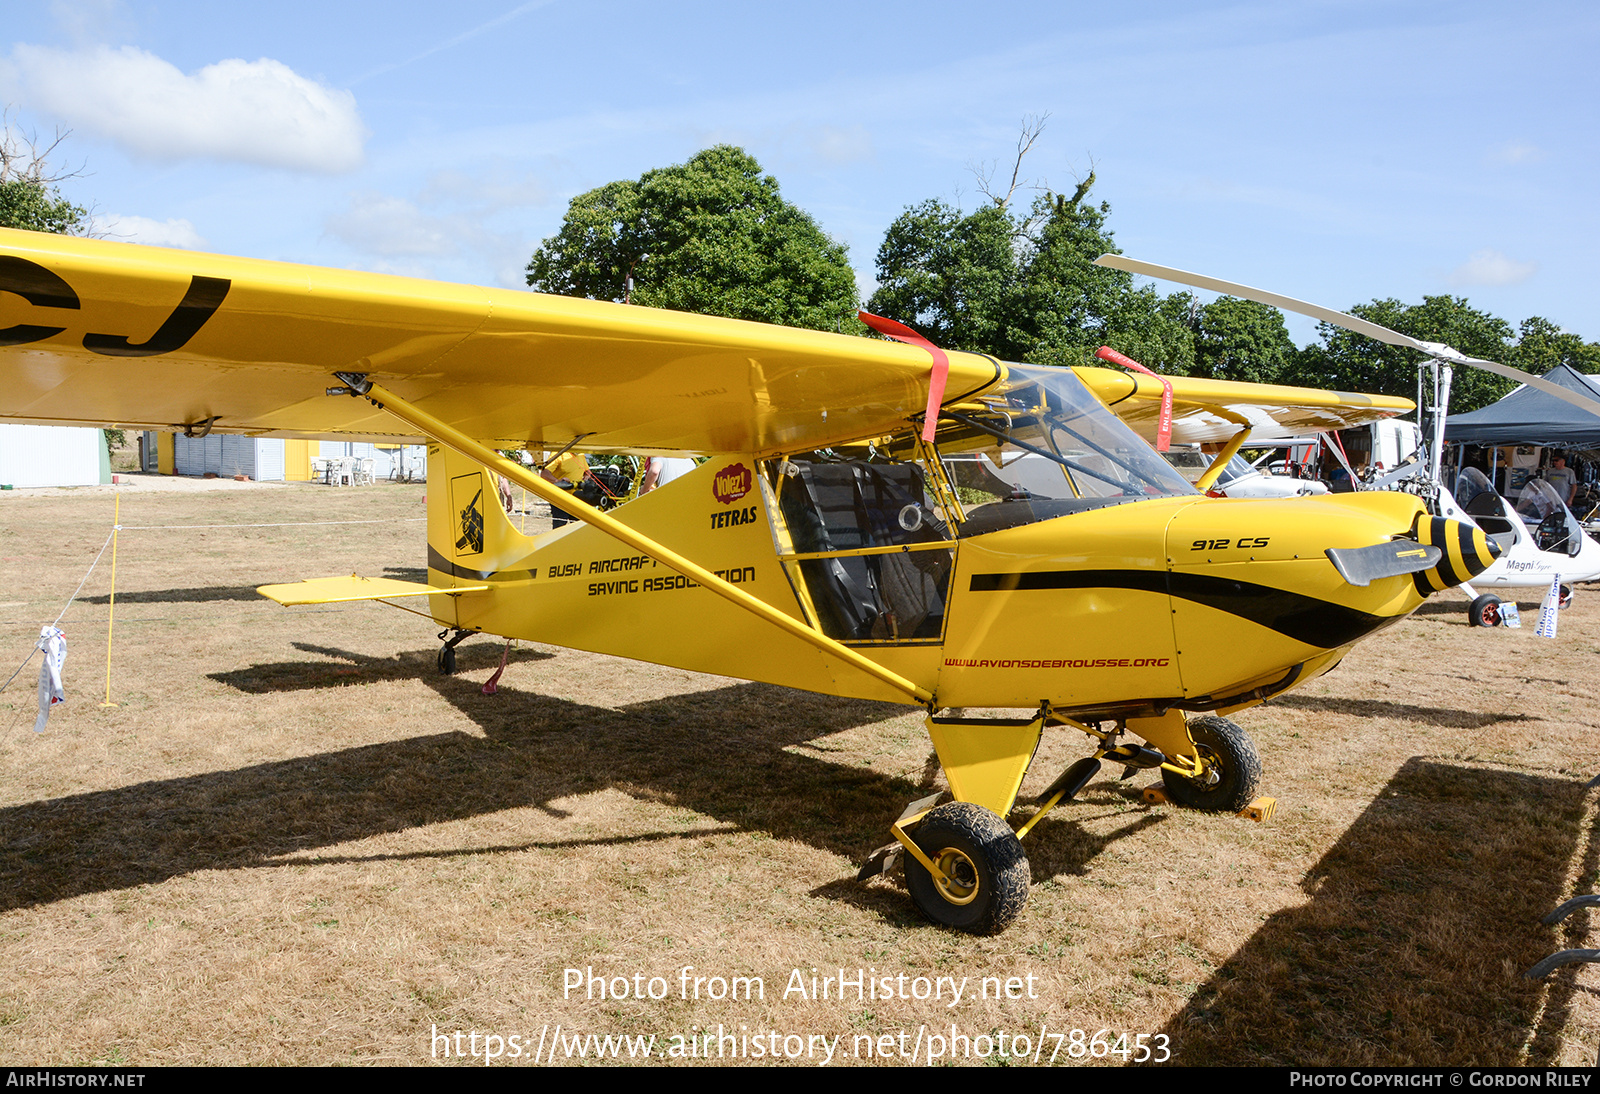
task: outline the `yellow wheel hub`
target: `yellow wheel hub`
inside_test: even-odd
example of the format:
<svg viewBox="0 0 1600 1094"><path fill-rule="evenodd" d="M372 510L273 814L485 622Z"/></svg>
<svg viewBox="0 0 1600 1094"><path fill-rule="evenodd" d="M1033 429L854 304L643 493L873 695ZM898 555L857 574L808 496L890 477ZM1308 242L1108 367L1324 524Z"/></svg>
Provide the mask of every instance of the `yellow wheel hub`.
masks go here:
<svg viewBox="0 0 1600 1094"><path fill-rule="evenodd" d="M956 848L946 848L934 859L940 873L935 880L942 897L951 904L968 905L978 896L979 885L977 868L969 856Z"/></svg>

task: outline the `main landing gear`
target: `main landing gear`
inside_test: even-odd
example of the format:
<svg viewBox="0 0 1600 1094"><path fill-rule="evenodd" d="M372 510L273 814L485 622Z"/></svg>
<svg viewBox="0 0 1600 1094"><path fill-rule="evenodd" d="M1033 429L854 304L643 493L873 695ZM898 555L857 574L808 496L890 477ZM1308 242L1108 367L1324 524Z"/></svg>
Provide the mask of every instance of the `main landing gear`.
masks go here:
<svg viewBox="0 0 1600 1094"><path fill-rule="evenodd" d="M943 925L983 936L1000 932L1018 916L1027 901L1031 869L1020 841L1005 822L990 810L968 802L951 802L930 810L917 827L913 840L940 871L937 878L914 857L906 861L906 882L915 903L929 918Z"/></svg>
<svg viewBox="0 0 1600 1094"><path fill-rule="evenodd" d="M857 875L860 880L904 866L907 887L916 906L934 923L982 936L1001 932L1020 914L1028 895L1031 869L1021 840L1055 806L1076 797L1108 761L1122 764L1124 780L1143 769L1161 769L1166 800L1201 811L1241 813L1263 819L1271 813L1272 799L1255 800L1262 769L1256 746L1239 726L1210 714L1187 719L1179 710L1152 717L1119 720L1110 731L1062 717L1044 707L1033 720L973 722L929 717L928 728L956 800L939 804L942 793L912 803L890 829L896 840L875 852ZM1040 809L1014 832L1006 821L1045 725L1076 727L1097 740L1096 752L1070 765L1039 798ZM1147 743L1117 742L1124 731L1132 731Z"/></svg>
<svg viewBox="0 0 1600 1094"><path fill-rule="evenodd" d="M1484 594L1474 597L1467 610L1469 625L1476 627L1491 627L1500 626L1504 620L1500 598L1493 594ZM1562 583L1558 590L1557 607L1563 611L1570 606L1573 599L1573 588L1570 584Z"/></svg>

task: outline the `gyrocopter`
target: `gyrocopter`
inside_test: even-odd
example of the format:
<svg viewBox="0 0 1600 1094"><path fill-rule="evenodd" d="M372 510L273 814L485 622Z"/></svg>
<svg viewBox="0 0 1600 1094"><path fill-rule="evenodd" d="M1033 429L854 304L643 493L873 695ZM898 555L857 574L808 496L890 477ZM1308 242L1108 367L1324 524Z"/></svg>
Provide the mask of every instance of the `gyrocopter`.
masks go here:
<svg viewBox="0 0 1600 1094"><path fill-rule="evenodd" d="M1159 772L1171 800L1205 810L1241 811L1255 800L1261 767L1253 742L1228 716L1328 672L1354 643L1493 564L1497 547L1472 524L1431 516L1417 497L1381 492L1272 500L1209 498L1203 492L1253 430L1302 435L1406 412L1409 400L1084 368L1041 368L971 353L583 300L10 231L0 244L0 418L33 422L428 443L427 583L345 576L261 589L285 605L425 597L428 614L458 640L479 633L544 642L837 695L920 706L953 800L913 802L863 873L903 862L912 898L936 922L974 932L998 932L1021 911L1031 875L1021 840L1052 807L1075 796L1104 763ZM608 514L582 504L496 449L704 456L698 469ZM1065 770L1017 830L1008 821L1042 733L1083 734L1088 754ZM507 519L492 478L497 474L576 515L580 523L526 537ZM1159 456L1145 436L1225 445L1194 486ZM1018 488L1004 470L1023 455L1049 463L1050 478Z"/></svg>
<svg viewBox="0 0 1600 1094"><path fill-rule="evenodd" d="M1453 367L1457 365L1481 369L1520 382L1600 418L1600 401L1512 367L1466 355L1446 345L1415 339L1358 317L1255 288L1116 255L1106 255L1097 260L1101 265L1254 300L1308 316L1390 344L1418 351L1424 355L1418 366L1418 403L1421 410L1419 458L1357 489L1406 492L1422 499L1431 515L1479 527L1495 545L1497 557L1492 565L1477 575L1459 574L1459 586L1470 599L1466 614L1474 626L1492 626L1501 622L1500 598L1492 592L1479 593L1477 586L1499 589L1559 587L1562 606L1571 600L1571 583L1600 579L1600 544L1591 538L1557 492L1540 479L1529 480L1515 504L1498 494L1482 471L1467 466L1447 484L1442 466Z"/></svg>

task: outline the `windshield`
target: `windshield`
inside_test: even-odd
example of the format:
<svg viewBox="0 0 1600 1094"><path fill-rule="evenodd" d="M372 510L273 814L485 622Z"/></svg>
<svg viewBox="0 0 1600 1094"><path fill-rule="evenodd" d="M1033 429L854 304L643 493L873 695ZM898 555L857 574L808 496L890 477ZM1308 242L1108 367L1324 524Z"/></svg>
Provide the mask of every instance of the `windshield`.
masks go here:
<svg viewBox="0 0 1600 1094"><path fill-rule="evenodd" d="M1071 370L1010 364L999 395L987 395L978 403L943 410L936 442L968 516L959 534L972 535L1096 508L1159 497L1195 495L1192 485L1091 393Z"/></svg>
<svg viewBox="0 0 1600 1094"><path fill-rule="evenodd" d="M1059 468L1058 496L1137 499L1195 493L1187 481L1085 387L1071 370L1009 364L1002 396L985 397L984 406L943 411L938 442L943 453L999 451L1001 458L990 462L1003 467L1023 451L1044 457Z"/></svg>
<svg viewBox="0 0 1600 1094"><path fill-rule="evenodd" d="M1575 557L1581 551L1583 530L1552 486L1540 478L1527 481L1515 510L1532 532L1536 544L1540 550L1562 553Z"/></svg>
<svg viewBox="0 0 1600 1094"><path fill-rule="evenodd" d="M1483 494L1493 494L1494 491L1486 475L1476 467L1467 467L1458 476L1455 489L1455 500L1464 508L1469 507L1474 499Z"/></svg>
<svg viewBox="0 0 1600 1094"><path fill-rule="evenodd" d="M1242 478L1258 474L1258 470L1241 456L1236 454L1227 464L1219 477L1219 485L1225 486Z"/></svg>

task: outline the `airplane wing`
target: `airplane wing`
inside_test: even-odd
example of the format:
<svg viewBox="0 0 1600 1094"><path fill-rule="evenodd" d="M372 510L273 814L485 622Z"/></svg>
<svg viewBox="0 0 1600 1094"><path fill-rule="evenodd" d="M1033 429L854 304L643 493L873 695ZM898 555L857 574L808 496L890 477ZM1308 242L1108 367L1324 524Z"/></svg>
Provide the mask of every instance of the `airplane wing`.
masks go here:
<svg viewBox="0 0 1600 1094"><path fill-rule="evenodd" d="M351 602L433 595L459 596L465 593L489 590L492 586L485 584L439 587L387 578L369 578L354 574L347 577L309 579L294 583L257 586L257 593L286 606Z"/></svg>
<svg viewBox="0 0 1600 1094"><path fill-rule="evenodd" d="M397 420L364 400L326 397L336 371L360 372L490 448L555 449L571 443L580 451L685 453L802 451L895 432L926 409L932 361L925 350L893 342L602 302L0 229L0 420L385 441L420 441ZM1177 441L1226 439L1247 419L1255 437L1300 435L1406 411L1406 400L1174 377ZM1119 413L1152 436L1161 389L1155 380L1093 367L1077 371ZM951 352L945 404L961 404L995 385L1004 368L983 354Z"/></svg>
<svg viewBox="0 0 1600 1094"><path fill-rule="evenodd" d="M625 305L0 229L0 420L163 429L208 424L218 432L360 440L419 440L389 415L361 400L325 396L336 370L360 371L492 448L558 448L580 437L579 451L798 451L894 430L925 409L932 361L925 351L897 343ZM981 354L951 353L946 398L955 402L995 382L1001 366Z"/></svg>
<svg viewBox="0 0 1600 1094"><path fill-rule="evenodd" d="M1415 409L1413 401L1402 398L1168 375L1173 388L1172 441L1182 444L1229 440L1245 423L1251 427L1250 442L1296 438L1324 431L1341 429L1403 414ZM1078 368L1076 373L1134 429L1153 442L1162 394L1161 382L1153 378L1104 368Z"/></svg>

